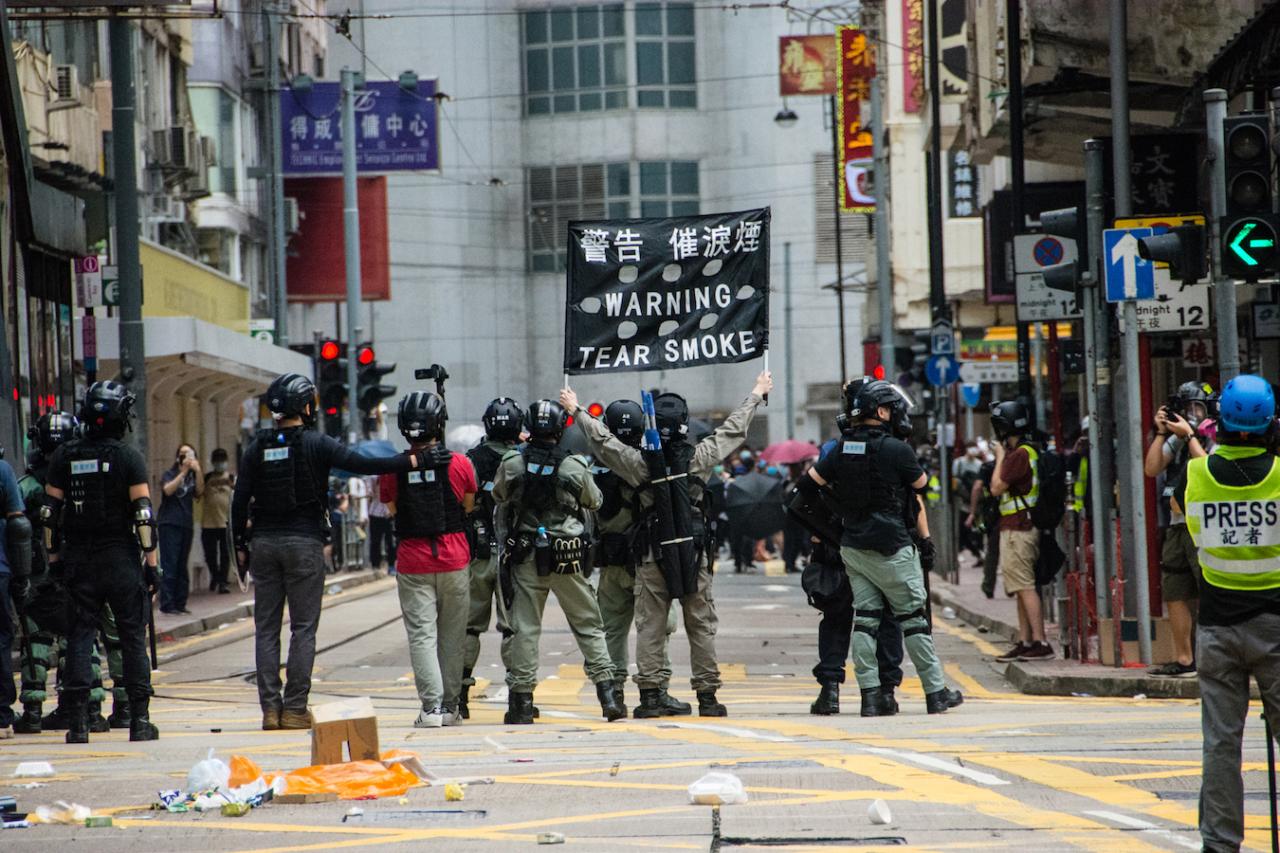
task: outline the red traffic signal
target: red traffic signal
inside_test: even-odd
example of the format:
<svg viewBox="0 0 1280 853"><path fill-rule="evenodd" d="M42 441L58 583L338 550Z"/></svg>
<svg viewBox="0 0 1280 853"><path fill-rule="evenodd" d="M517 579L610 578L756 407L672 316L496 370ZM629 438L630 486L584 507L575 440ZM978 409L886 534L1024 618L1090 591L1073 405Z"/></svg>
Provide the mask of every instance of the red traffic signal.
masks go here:
<svg viewBox="0 0 1280 853"><path fill-rule="evenodd" d="M329 340L325 340L320 347L319 356L322 361L332 361L338 359L341 353L341 348L337 341Z"/></svg>
<svg viewBox="0 0 1280 853"><path fill-rule="evenodd" d="M371 345L366 344L361 346L357 353L357 363L361 366L366 366L372 364L376 359L376 355L375 351Z"/></svg>
<svg viewBox="0 0 1280 853"><path fill-rule="evenodd" d="M587 406L587 411L593 418L599 418L603 415L605 408L601 402L592 402Z"/></svg>
<svg viewBox="0 0 1280 853"><path fill-rule="evenodd" d="M877 364L873 370L872 374L874 379L879 380L883 380L886 374L884 366L881 364Z"/></svg>

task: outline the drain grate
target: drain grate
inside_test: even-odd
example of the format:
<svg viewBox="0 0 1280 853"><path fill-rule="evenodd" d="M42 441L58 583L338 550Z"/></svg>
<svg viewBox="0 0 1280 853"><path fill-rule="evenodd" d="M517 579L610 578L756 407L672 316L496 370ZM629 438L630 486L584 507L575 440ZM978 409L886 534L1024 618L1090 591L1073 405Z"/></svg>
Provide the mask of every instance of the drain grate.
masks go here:
<svg viewBox="0 0 1280 853"><path fill-rule="evenodd" d="M487 810L474 809L470 810L408 809L410 810L377 810L354 815L350 814L344 816L343 823L357 823L415 824L457 820L484 820L487 816Z"/></svg>
<svg viewBox="0 0 1280 853"><path fill-rule="evenodd" d="M874 846L904 846L908 843L904 837L891 836L858 838L852 837L764 837L740 838L727 836L720 838L720 848L741 847L774 847L778 848L797 847L805 848L826 846L839 847Z"/></svg>

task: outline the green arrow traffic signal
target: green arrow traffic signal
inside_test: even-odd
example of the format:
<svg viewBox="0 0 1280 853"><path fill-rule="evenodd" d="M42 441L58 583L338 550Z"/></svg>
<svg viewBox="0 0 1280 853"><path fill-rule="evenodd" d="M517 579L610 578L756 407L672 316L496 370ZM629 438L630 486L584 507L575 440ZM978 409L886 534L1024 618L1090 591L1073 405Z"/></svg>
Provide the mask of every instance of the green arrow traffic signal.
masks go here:
<svg viewBox="0 0 1280 853"><path fill-rule="evenodd" d="M1240 218L1224 224L1223 235L1222 268L1226 276L1252 281L1256 281L1272 268L1276 254L1277 234L1276 222L1270 217L1255 216Z"/></svg>

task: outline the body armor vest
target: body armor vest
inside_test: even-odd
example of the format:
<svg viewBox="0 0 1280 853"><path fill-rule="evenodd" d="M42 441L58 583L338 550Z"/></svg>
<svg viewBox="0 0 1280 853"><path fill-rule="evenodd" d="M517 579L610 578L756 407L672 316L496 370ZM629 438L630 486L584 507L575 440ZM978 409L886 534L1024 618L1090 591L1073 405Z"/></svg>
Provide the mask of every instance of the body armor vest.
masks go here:
<svg viewBox="0 0 1280 853"><path fill-rule="evenodd" d="M119 534L131 535L131 521L129 487L115 459L123 444L113 437L94 440L78 439L64 445L64 458L69 468L69 485L65 502L64 527L68 540L90 539L96 536Z"/></svg>
<svg viewBox="0 0 1280 853"><path fill-rule="evenodd" d="M603 504L597 512L602 520L611 520L625 509L631 510L633 517L639 514L638 492L621 477L610 469L601 467L593 468L594 478L603 495Z"/></svg>
<svg viewBox="0 0 1280 853"><path fill-rule="evenodd" d="M474 510L466 519L470 546L473 559L488 559L496 551L497 539L494 522L496 506L492 491L503 453L490 447L487 442L468 450L467 455L471 462L476 474L478 488Z"/></svg>
<svg viewBox="0 0 1280 853"><path fill-rule="evenodd" d="M433 539L447 533L464 531L463 509L449 480L450 463L436 467L398 473L395 527L397 536L402 539Z"/></svg>
<svg viewBox="0 0 1280 853"><path fill-rule="evenodd" d="M893 440L880 428L857 427L844 433L833 451L839 461L833 486L844 522L855 524L865 521L871 514L882 514L895 518L906 518L904 502L906 490L898 483L887 480L873 459L887 441Z"/></svg>
<svg viewBox="0 0 1280 853"><path fill-rule="evenodd" d="M525 461L525 469L521 500L521 506L523 510L539 513L545 512L555 506L559 484L558 470L563 460L569 456L569 452L557 446L548 448L527 443L520 451Z"/></svg>
<svg viewBox="0 0 1280 853"><path fill-rule="evenodd" d="M258 436L253 496L256 512L265 512L271 515L284 515L306 506L322 506L321 496L318 492L309 461L303 451L304 430L300 427L284 430L262 430Z"/></svg>

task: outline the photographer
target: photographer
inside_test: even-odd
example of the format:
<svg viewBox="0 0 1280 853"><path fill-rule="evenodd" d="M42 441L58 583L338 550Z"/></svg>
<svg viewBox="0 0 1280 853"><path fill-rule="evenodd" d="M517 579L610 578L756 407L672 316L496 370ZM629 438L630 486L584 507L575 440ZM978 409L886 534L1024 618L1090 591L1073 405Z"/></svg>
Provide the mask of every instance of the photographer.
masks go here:
<svg viewBox="0 0 1280 853"><path fill-rule="evenodd" d="M1162 596L1167 603L1176 659L1149 670L1154 675L1183 678L1194 677L1196 673L1192 643L1192 634L1199 596L1200 568L1196 550L1183 514L1170 505L1174 484L1183 477L1189 459L1206 456L1210 448L1204 447L1196 429L1208 416L1208 401L1213 389L1196 382L1187 382L1180 386L1177 393L1155 415L1153 437L1144 461L1144 472L1147 477L1158 478L1160 527L1164 532L1161 552Z"/></svg>

